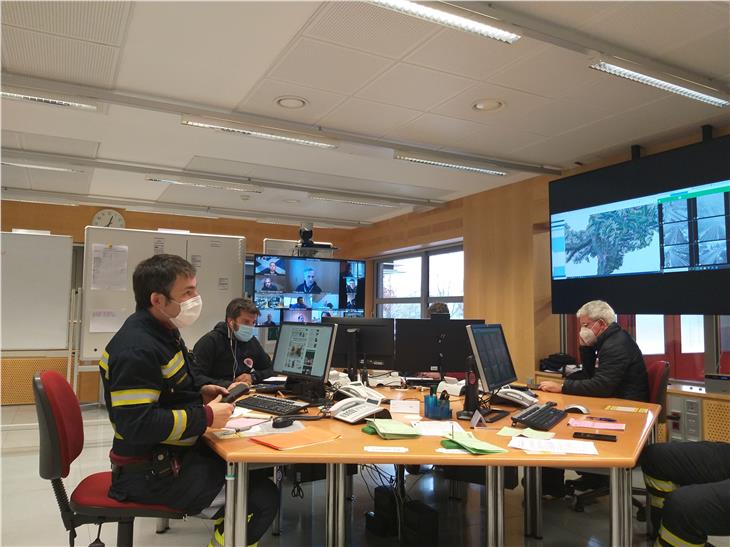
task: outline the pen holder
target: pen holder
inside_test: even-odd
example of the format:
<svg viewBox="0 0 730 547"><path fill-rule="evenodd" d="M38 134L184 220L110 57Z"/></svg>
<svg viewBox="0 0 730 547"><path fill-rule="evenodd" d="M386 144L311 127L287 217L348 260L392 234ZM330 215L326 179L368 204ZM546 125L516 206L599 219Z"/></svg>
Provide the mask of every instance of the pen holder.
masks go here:
<svg viewBox="0 0 730 547"><path fill-rule="evenodd" d="M424 398L425 417L432 419L438 420L451 419L451 412L449 400L440 400L435 396L429 395Z"/></svg>

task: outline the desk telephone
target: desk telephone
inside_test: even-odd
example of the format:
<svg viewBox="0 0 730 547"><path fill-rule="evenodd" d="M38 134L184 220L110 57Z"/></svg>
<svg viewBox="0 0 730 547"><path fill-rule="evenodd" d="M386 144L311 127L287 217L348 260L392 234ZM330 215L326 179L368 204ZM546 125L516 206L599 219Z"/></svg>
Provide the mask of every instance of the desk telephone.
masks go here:
<svg viewBox="0 0 730 547"><path fill-rule="evenodd" d="M353 424L363 420L367 417L380 413L387 410L372 402L367 401L361 398L351 397L338 402L329 409L331 416L337 419Z"/></svg>
<svg viewBox="0 0 730 547"><path fill-rule="evenodd" d="M500 404L500 399L504 400L507 403L513 403L524 408L526 408L534 404L538 403L538 399L525 392L510 388L501 388L496 392L492 402L496 404Z"/></svg>
<svg viewBox="0 0 730 547"><path fill-rule="evenodd" d="M359 398L362 399L379 404L385 397L377 391L364 385L362 382L356 381L343 386L340 386L337 392L340 396Z"/></svg>

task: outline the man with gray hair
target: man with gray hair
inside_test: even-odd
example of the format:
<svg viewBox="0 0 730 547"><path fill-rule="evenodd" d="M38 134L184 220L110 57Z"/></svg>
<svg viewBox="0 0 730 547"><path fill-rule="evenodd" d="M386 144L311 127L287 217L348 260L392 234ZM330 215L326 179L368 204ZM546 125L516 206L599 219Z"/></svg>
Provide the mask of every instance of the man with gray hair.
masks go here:
<svg viewBox="0 0 730 547"><path fill-rule="evenodd" d="M567 377L562 386L558 382L542 381L538 388L544 391L595 397L609 397L647 402L649 398L648 376L641 351L631 336L617 324L615 311L605 301L595 300L584 304L576 314L580 325L579 344L583 370ZM543 494L558 498L563 497L566 491L562 469L543 468ZM602 477L586 473L576 484L576 490L587 490L601 485Z"/></svg>
<svg viewBox="0 0 730 547"><path fill-rule="evenodd" d="M596 397L610 397L647 402L649 398L648 376L641 351L631 336L618 325L615 312L605 301L596 300L587 303L580 308L576 314L580 325L579 340L581 359L583 366L582 373L566 378L562 386L556 382L543 381L538 388L545 391Z"/></svg>

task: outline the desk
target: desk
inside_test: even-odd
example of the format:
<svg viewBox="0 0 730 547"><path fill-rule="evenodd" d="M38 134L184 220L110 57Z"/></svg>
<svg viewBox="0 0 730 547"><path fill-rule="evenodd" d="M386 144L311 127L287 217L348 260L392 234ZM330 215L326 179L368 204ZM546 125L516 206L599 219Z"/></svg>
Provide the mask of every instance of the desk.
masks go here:
<svg viewBox="0 0 730 547"><path fill-rule="evenodd" d="M296 463L318 463L327 465L327 547L341 547L346 544L344 504L345 464L420 464L485 466L487 477L485 544L489 546L502 546L504 541L503 486L503 468L507 466L524 466L532 477L540 475L534 471L541 467L594 467L611 468L611 546L630 546L632 536L630 471L636 464L639 454L651 435L659 410L658 405L609 399L580 397L539 392L540 402L554 400L560 409L570 401L582 404L598 415L614 417L627 425L625 432L616 432L620 442L595 442L600 456L564 455L529 455L520 450L508 449L508 453L484 456L438 453L441 438L435 437L390 441L362 433L360 425L350 425L338 420L330 419L305 423L307 428L322 428L340 435L336 441L290 451L277 451L244 438L221 440L209 431L205 437L210 446L228 463L226 502L226 547L246 545L247 483L248 465L254 463L280 465ZM475 430L476 437L506 449L511 438L495 435L498 429L511 423L508 417L490 425L496 429ZM528 524L539 525L540 488L531 480L530 488L526 490L526 512L532 514ZM404 446L410 450L405 453L366 452L363 446L379 446ZM628 413L602 410L608 404L648 408L648 413ZM383 388L382 392L390 399L410 398L419 392ZM558 438L572 438L572 431L565 420L552 429Z"/></svg>

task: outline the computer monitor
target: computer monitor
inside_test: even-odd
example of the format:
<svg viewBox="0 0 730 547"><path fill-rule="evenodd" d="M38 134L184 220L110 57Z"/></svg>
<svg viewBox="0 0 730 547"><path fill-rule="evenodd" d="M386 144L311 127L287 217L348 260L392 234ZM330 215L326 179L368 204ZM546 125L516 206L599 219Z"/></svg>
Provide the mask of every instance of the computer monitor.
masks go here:
<svg viewBox="0 0 730 547"><path fill-rule="evenodd" d="M400 319L395 319L395 370L408 374L418 372L464 372L466 368L466 358L471 354L471 350L466 331L467 325L483 324L484 320L477 319L461 320Z"/></svg>
<svg viewBox="0 0 730 547"><path fill-rule="evenodd" d="M300 397L309 400L316 400L324 396L324 385L329 373L337 330L337 324L321 324L290 322L282 322L272 364L274 375L287 375L287 388Z"/></svg>
<svg viewBox="0 0 730 547"><path fill-rule="evenodd" d="M349 368L348 356L352 350L352 337L356 336L356 366L365 368L392 369L394 361L394 320L385 318L335 317L322 317L322 324L338 324L338 332L335 343L332 360L332 365L336 367Z"/></svg>
<svg viewBox="0 0 730 547"><path fill-rule="evenodd" d="M517 377L502 328L501 324L482 324L480 325L470 325L466 327L470 343L475 359L476 368L485 392L495 392L502 387L516 381Z"/></svg>

